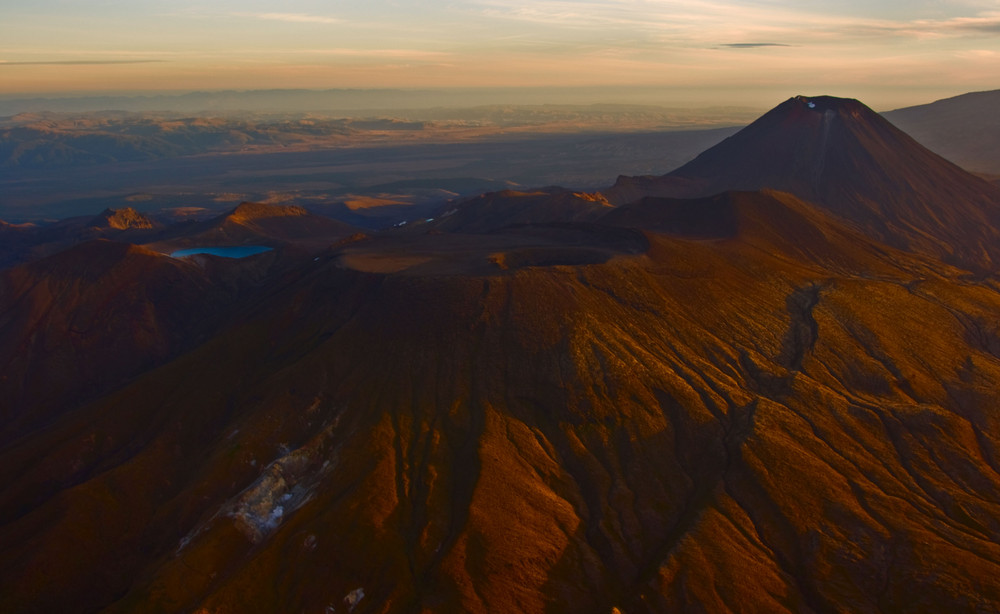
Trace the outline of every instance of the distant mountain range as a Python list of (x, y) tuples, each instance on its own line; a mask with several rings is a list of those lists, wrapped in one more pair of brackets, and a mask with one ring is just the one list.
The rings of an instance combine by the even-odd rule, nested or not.
[(661, 105), (677, 93), (669, 88), (618, 87), (612, 97), (604, 87), (555, 88), (535, 87), (529, 88), (360, 89), (299, 90), (293, 89), (209, 91), (174, 94), (79, 96), (68, 95), (45, 97), (17, 98), (8, 95), (0, 99), (0, 117), (24, 113), (46, 112), (79, 113), (112, 110), (138, 112), (173, 112), (193, 114), (245, 112), (258, 113), (336, 113), (369, 117), (376, 111), (425, 111), (477, 107), (554, 105), (605, 105), (608, 99), (631, 100), (638, 105)]
[(930, 149), (968, 170), (1000, 177), (1000, 116), (996, 111), (1000, 104), (1000, 90), (966, 94), (928, 104), (896, 110), (884, 114), (886, 118)]
[[(45, 108), (46, 112), (24, 111), (0, 121), (0, 167), (32, 169), (146, 160), (202, 153), (278, 147), (325, 147), (350, 136), (373, 131), (421, 131), (432, 127), (429, 122), (465, 122), (486, 127), (527, 128), (532, 126), (545, 131), (602, 129), (621, 130), (677, 128), (696, 129), (742, 124), (754, 117), (753, 109), (720, 107), (697, 110), (634, 105), (508, 105), (484, 104), (457, 109), (454, 102), (420, 109), (420, 97), (406, 98), (403, 92), (374, 91), (276, 92), (196, 94), (174, 97), (88, 99), (87, 108), (77, 108), (68, 100), (38, 101), (24, 108)], [(1000, 142), (1000, 120), (993, 111), (1000, 99), (1000, 90), (970, 94), (882, 114), (889, 120), (930, 149), (971, 171), (1000, 176), (996, 142)], [(290, 101), (320, 99), (359, 101), (370, 95), (410, 101), (412, 109), (363, 103), (356, 106), (317, 105), (310, 116), (300, 112), (236, 112), (235, 100), (252, 100)], [(0, 117), (5, 103), (0, 100)], [(189, 105), (187, 100), (204, 102)]]
[(349, 89), (319, 90), (279, 90), (224, 91), (171, 94), (100, 96), (67, 96), (63, 97), (10, 99), (0, 101), (0, 116), (42, 111), (74, 113), (113, 110), (138, 112), (153, 111), (166, 111), (186, 113), (197, 113), (227, 111), (255, 111), (290, 112), (422, 107), (444, 106), (452, 93), (429, 90)]
[(66, 116), (55, 114), (21, 114), (0, 123), (0, 167), (13, 170), (32, 169), (53, 169), (81, 166), (92, 166), (120, 162), (136, 162), (215, 152), (237, 152), (271, 147), (328, 146), (363, 131), (422, 130), (424, 123), (393, 120), (305, 119), (291, 120), (275, 119), (265, 120), (164, 116), (105, 112), (82, 116)]
[[(96, 228), (101, 237), (7, 269), (0, 277), (0, 398), (7, 399), (0, 425), (0, 610), (18, 612), (666, 612), (987, 612), (1000, 610), (1000, 295), (996, 282), (1000, 188), (931, 152), (857, 100), (797, 95), (668, 175), (624, 177), (598, 193), (551, 188), (498, 191), (450, 203), (430, 216), (366, 235), (298, 208), (245, 203), (212, 220), (162, 227), (135, 212), (109, 211), (74, 228)], [(169, 257), (172, 245), (227, 241), (273, 245), (274, 250), (244, 259)]]

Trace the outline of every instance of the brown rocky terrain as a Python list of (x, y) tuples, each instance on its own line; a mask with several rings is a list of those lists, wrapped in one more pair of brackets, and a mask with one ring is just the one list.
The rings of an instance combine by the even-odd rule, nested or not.
[(167, 225), (140, 213), (133, 208), (107, 209), (95, 216), (80, 216), (45, 225), (0, 223), (0, 269), (54, 255), (72, 246), (102, 238), (146, 247), (166, 254), (186, 247), (260, 245), (272, 247), (291, 246), (304, 251), (321, 251), (336, 242), (359, 232), (354, 226), (323, 216), (311, 213), (303, 207), (245, 202), (233, 209), (211, 219), (200, 222), (184, 221)]
[(530, 191), (507, 190), (489, 193), (446, 206), (427, 222), (435, 230), (476, 234), (489, 232), (516, 224), (540, 224), (558, 222), (585, 222), (595, 220), (610, 210), (611, 205), (601, 195), (575, 192), (559, 188), (550, 188)]
[(244, 202), (234, 209), (207, 221), (188, 225), (179, 225), (153, 242), (146, 244), (152, 249), (168, 253), (182, 248), (208, 246), (264, 245), (269, 246), (291, 245), (311, 251), (321, 250), (342, 239), (357, 233), (357, 229), (347, 224), (322, 216), (313, 214), (299, 206)]
[(101, 239), (84, 243), (59, 253), (0, 273), (0, 395), (5, 401), (0, 412), (0, 441), (6, 441), (125, 383), (130, 378), (197, 345), (209, 335), (270, 267), (281, 268), (281, 257), (267, 253), (250, 262), (232, 263), (216, 258), (200, 262), (174, 259), (138, 246)]
[(127, 207), (120, 209), (107, 208), (96, 216), (81, 216), (64, 220), (48, 225), (23, 224), (17, 225), (0, 222), (0, 269), (55, 254), (79, 243), (103, 238), (131, 243), (142, 243), (154, 237), (164, 226), (131, 208)]
[[(912, 220), (902, 209), (910, 175), (884, 177), (883, 186), (898, 181), (902, 195), (834, 211), (842, 194), (870, 195), (873, 175), (844, 173), (845, 184), (821, 202), (777, 189), (725, 191), (690, 200), (648, 193), (585, 223), (520, 223), (478, 233), (398, 231), (352, 240), (265, 277), (257, 292), (198, 346), (0, 448), (0, 609), (11, 611), (204, 612), (994, 612), (1000, 606), (1000, 335), (1000, 289), (984, 257), (976, 273), (942, 261), (936, 246), (951, 246), (966, 226), (950, 227), (904, 249), (931, 212), (951, 220), (936, 199), (915, 200)], [(846, 102), (838, 120), (849, 134), (866, 133), (869, 156), (894, 147), (920, 148), (887, 128), (869, 134)], [(895, 151), (896, 158), (926, 162), (931, 177), (962, 178), (961, 171), (920, 151)], [(813, 125), (812, 110), (786, 105), (764, 125)], [(888, 244), (865, 222), (880, 214), (899, 239)], [(796, 137), (807, 152), (825, 132), (808, 129)], [(827, 160), (838, 160), (844, 140), (826, 142)], [(803, 186), (800, 176), (773, 176), (785, 186)], [(986, 231), (969, 240), (991, 254)]]
[(97, 216), (93, 221), (92, 225), (99, 228), (105, 227), (117, 230), (142, 229), (150, 229), (155, 228), (159, 225), (145, 215), (141, 214), (131, 207), (120, 209), (107, 209)]

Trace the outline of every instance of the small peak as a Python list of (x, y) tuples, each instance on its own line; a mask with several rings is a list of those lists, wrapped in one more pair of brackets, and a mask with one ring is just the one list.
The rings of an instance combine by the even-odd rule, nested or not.
[(275, 217), (306, 216), (310, 214), (304, 207), (285, 205), (273, 205), (264, 203), (246, 202), (242, 202), (227, 216), (234, 221), (247, 221), (257, 219)]
[(93, 226), (102, 227), (109, 227), (117, 230), (138, 229), (149, 229), (154, 228), (155, 224), (148, 218), (131, 207), (127, 207), (122, 209), (116, 209), (108, 208), (95, 217), (92, 223)]

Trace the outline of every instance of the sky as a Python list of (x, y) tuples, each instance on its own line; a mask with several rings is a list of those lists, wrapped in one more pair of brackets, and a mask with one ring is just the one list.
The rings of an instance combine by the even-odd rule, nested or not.
[(759, 0), (509, 0), (320, 2), (311, 0), (260, 1), (40, 0), (0, 0), (0, 96), (280, 88), (592, 87), (606, 93), (608, 102), (630, 102), (614, 98), (638, 87), (660, 88), (670, 102), (768, 104), (795, 94), (852, 96), (884, 109), (920, 103), (965, 92), (1000, 88), (1000, 1), (952, 0)]

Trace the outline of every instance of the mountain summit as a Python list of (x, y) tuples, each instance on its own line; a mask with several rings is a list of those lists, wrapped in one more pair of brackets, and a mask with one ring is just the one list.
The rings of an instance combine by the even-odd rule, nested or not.
[(1000, 253), (1000, 237), (996, 230), (1000, 217), (1000, 189), (932, 153), (858, 100), (821, 96), (796, 96), (782, 103), (745, 128), (663, 177), (621, 177), (607, 195), (615, 203), (631, 202), (643, 196), (702, 197), (729, 190), (773, 189), (792, 193), (860, 227), (867, 235), (895, 246), (928, 252), (954, 262), (981, 267), (996, 261)]

